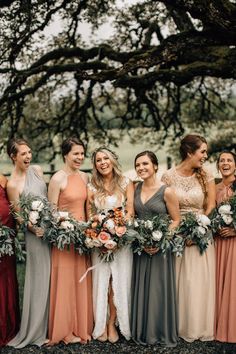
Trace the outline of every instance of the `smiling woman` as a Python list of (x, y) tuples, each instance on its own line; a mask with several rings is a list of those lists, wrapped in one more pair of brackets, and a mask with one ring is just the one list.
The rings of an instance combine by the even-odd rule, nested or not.
[[(215, 336), (217, 341), (236, 343), (236, 306), (235, 302), (236, 294), (236, 283), (234, 270), (236, 266), (236, 230), (232, 225), (221, 228), (216, 239), (216, 307)], [(222, 183), (217, 184), (216, 191), (217, 191), (216, 198), (218, 204), (229, 199), (229, 198), (235, 194), (236, 188), (236, 179), (235, 175), (236, 167), (236, 156), (233, 152), (225, 151), (220, 154), (217, 162), (217, 166), (222, 176)]]
[[(48, 245), (42, 239), (42, 229), (36, 228), (29, 223), (25, 234), (25, 238), (27, 255), (25, 279), (22, 318), (19, 332), (8, 345), (17, 348), (22, 348), (29, 344), (32, 344), (40, 346), (45, 342), (47, 333), (48, 313), (49, 286), (50, 272), (50, 253)], [(31, 194), (35, 196), (46, 197), (46, 185), (43, 178), (42, 169), (38, 166), (30, 166), (32, 155), (31, 149), (27, 141), (20, 139), (11, 139), (8, 144), (7, 151), (14, 164), (14, 168), (7, 186), (7, 191), (10, 201), (13, 205), (16, 211), (18, 211), (18, 202), (21, 194)], [(40, 267), (40, 273), (38, 270)]]
[[(114, 343), (118, 341), (119, 337), (116, 328), (116, 323), (118, 324), (121, 332), (127, 340), (130, 339), (130, 307), (131, 283), (132, 253), (129, 245), (114, 251), (114, 260), (110, 263), (100, 262), (98, 251), (93, 253), (93, 265), (100, 264), (93, 271), (93, 303), (95, 322), (93, 337), (103, 342), (108, 341)], [(88, 186), (88, 201), (87, 206), (88, 216), (93, 217), (102, 212), (106, 212), (111, 209), (122, 208), (127, 211), (126, 218), (133, 217), (133, 185), (130, 180), (122, 175), (117, 155), (108, 148), (103, 146), (94, 151), (92, 158), (93, 167), (91, 183)]]
[[(214, 317), (215, 295), (215, 252), (214, 245), (210, 244), (202, 256), (198, 251), (197, 246), (190, 242), (186, 245), (183, 256), (176, 259), (176, 268), (177, 302), (179, 318), (179, 336), (187, 341), (191, 342), (198, 339), (206, 341), (214, 339)], [(213, 176), (207, 171), (202, 166), (207, 156), (207, 143), (204, 137), (192, 134), (184, 137), (181, 142), (180, 149), (180, 153), (182, 160), (180, 164), (169, 170), (163, 175), (162, 180), (168, 185), (175, 189), (180, 205), (180, 211), (182, 215), (191, 212), (208, 215), (215, 206), (215, 185)]]
[[(78, 255), (72, 245), (69, 250), (58, 250), (55, 246), (52, 250), (52, 265), (51, 278), (50, 301), (49, 330), (49, 336), (50, 344), (56, 344), (63, 340), (66, 344), (82, 342), (85, 343), (91, 339), (93, 322), (92, 307), (92, 293), (91, 274), (89, 273), (83, 282), (79, 282), (80, 279), (90, 265), (90, 256)], [(65, 140), (62, 144), (61, 151), (64, 163), (62, 169), (55, 173), (52, 177), (49, 184), (49, 199), (54, 206), (60, 211), (68, 211), (75, 219), (83, 221), (86, 219), (85, 210), (85, 203), (87, 195), (87, 191), (86, 187), (88, 180), (87, 174), (79, 170), (82, 163), (83, 163), (85, 150), (83, 142), (74, 137)]]

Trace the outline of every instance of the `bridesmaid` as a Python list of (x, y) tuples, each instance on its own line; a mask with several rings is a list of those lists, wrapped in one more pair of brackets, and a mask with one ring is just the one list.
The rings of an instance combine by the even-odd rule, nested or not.
[[(115, 252), (113, 261), (109, 263), (103, 262), (102, 264), (96, 251), (93, 255), (93, 264), (99, 264), (99, 266), (93, 270), (93, 304), (95, 320), (95, 325), (93, 333), (93, 337), (98, 340), (104, 342), (108, 340), (112, 343), (118, 342), (119, 336), (116, 327), (117, 323), (121, 332), (128, 341), (131, 335), (130, 330), (130, 298), (132, 265), (132, 255), (130, 247), (125, 247)], [(91, 216), (100, 212), (118, 207), (125, 207), (127, 214), (127, 218), (133, 216), (133, 185), (131, 181), (122, 175), (116, 154), (106, 147), (100, 147), (94, 152), (92, 157), (93, 165), (92, 181), (88, 186), (88, 201), (87, 205), (88, 211), (88, 215)]]
[[(143, 344), (159, 344), (165, 346), (172, 347), (177, 345), (177, 324), (174, 259), (170, 251), (165, 256), (154, 248), (149, 248), (140, 256), (134, 253), (132, 287), (132, 299), (131, 330), (133, 339), (138, 343)], [(137, 175), (144, 181), (137, 184), (134, 197), (134, 203), (135, 213), (139, 219), (151, 219), (157, 214), (165, 216), (168, 212), (172, 220), (170, 227), (171, 229), (177, 226), (180, 220), (179, 206), (177, 198), (172, 189), (164, 185), (161, 181), (156, 178), (156, 173), (158, 169), (158, 161), (156, 155), (150, 151), (144, 151), (137, 155), (134, 162)]]
[[(236, 279), (234, 271), (236, 268), (236, 231), (234, 228), (226, 227), (220, 230), (218, 237), (216, 237), (216, 304), (215, 327), (215, 339), (224, 342), (236, 343)], [(236, 155), (232, 152), (223, 152), (218, 156), (217, 166), (222, 176), (222, 180), (216, 187), (216, 199), (218, 204), (229, 199), (236, 192), (236, 180), (235, 176), (236, 166)]]
[[(177, 297), (178, 314), (179, 318), (178, 327), (180, 337), (189, 342), (199, 339), (203, 341), (214, 340), (214, 321), (215, 299), (215, 249), (214, 244), (210, 244), (204, 254), (200, 255), (198, 248), (194, 244), (188, 243), (185, 248), (183, 256), (176, 258), (176, 275)], [(186, 136), (182, 139), (180, 147), (181, 163), (167, 171), (162, 178), (165, 183), (175, 189), (180, 205), (180, 210), (182, 214), (189, 212), (200, 213), (207, 215), (211, 212), (215, 205), (215, 186), (214, 179), (202, 166), (207, 157), (207, 143), (203, 136), (191, 134)]]
[[(65, 344), (82, 342), (85, 343), (91, 339), (93, 323), (92, 304), (92, 289), (91, 276), (90, 272), (80, 284), (79, 280), (91, 264), (89, 256), (81, 255), (77, 254), (72, 245), (70, 250), (61, 251), (54, 247), (52, 250), (52, 266), (51, 279), (50, 302), (49, 329), (49, 334), (50, 344), (56, 344), (63, 340)], [(52, 177), (49, 184), (49, 200), (61, 211), (68, 211), (75, 219), (84, 221), (86, 219), (85, 212), (85, 203), (87, 196), (86, 186), (88, 181), (87, 175), (79, 170), (84, 159), (85, 148), (83, 143), (74, 136), (63, 141), (61, 149), (64, 165), (61, 170), (55, 173)]]
[[(16, 348), (22, 348), (29, 344), (41, 346), (45, 343), (47, 334), (48, 310), (50, 270), (50, 251), (47, 243), (42, 240), (43, 230), (28, 224), (28, 229), (25, 234), (26, 249), (27, 253), (24, 292), (22, 317), (20, 331), (13, 340), (7, 344)], [(29, 166), (32, 158), (32, 153), (28, 143), (22, 139), (11, 139), (8, 144), (7, 151), (14, 164), (14, 168), (7, 186), (7, 190), (10, 202), (14, 205), (17, 211), (17, 203), (21, 194), (30, 194), (46, 197), (46, 185), (43, 179), (43, 174), (40, 166)]]
[[(18, 285), (16, 273), (16, 260), (15, 255), (9, 256), (7, 255), (0, 258), (0, 347), (6, 345), (17, 333), (19, 329), (20, 321), (19, 301), (18, 292)], [(10, 207), (6, 192), (7, 179), (2, 175), (0, 174), (0, 223), (11, 228), (11, 229), (15, 229), (15, 225), (14, 220), (10, 213)]]

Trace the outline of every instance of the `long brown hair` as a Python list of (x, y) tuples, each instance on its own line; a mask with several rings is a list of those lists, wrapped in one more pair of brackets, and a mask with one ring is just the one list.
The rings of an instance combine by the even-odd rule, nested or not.
[[(193, 154), (194, 153), (198, 150), (203, 143), (207, 144), (207, 143), (206, 139), (202, 136), (195, 134), (187, 134), (181, 141), (180, 147), (179, 150), (182, 160), (183, 161), (187, 158), (189, 153)], [(204, 207), (205, 209), (206, 205), (208, 194), (207, 172), (201, 167), (195, 169), (196, 178), (198, 179), (199, 183), (200, 184), (204, 194)]]
[(119, 190), (122, 194), (126, 193), (122, 187), (123, 177), (120, 165), (118, 161), (118, 156), (111, 150), (105, 146), (101, 146), (93, 152), (92, 156), (92, 160), (93, 166), (91, 182), (94, 187), (95, 187), (97, 191), (97, 195), (98, 195), (103, 198), (106, 196), (108, 191), (104, 189), (104, 184), (103, 177), (98, 171), (96, 167), (96, 157), (98, 152), (102, 152), (108, 156), (112, 164), (113, 168), (113, 174), (112, 185), (111, 187), (114, 192)]

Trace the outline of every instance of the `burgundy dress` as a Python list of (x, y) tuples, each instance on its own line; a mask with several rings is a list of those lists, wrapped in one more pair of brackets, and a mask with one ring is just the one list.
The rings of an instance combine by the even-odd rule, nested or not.
[[(16, 273), (16, 261), (15, 256), (5, 256), (0, 258), (0, 347), (5, 345), (15, 336), (19, 329), (20, 317), (19, 307), (18, 286), (17, 278)], [(13, 217), (9, 214), (9, 203), (7, 198), (5, 186), (6, 186), (6, 181), (4, 177), (0, 175), (0, 217), (1, 223), (9, 227), (14, 228), (14, 221)]]

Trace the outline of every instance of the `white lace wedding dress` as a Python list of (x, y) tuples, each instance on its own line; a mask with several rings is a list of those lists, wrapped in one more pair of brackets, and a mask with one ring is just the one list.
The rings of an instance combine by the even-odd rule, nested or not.
[[(109, 283), (111, 279), (114, 296), (114, 303), (117, 310), (117, 323), (122, 334), (128, 341), (131, 335), (130, 328), (130, 306), (132, 266), (133, 257), (132, 252), (129, 246), (115, 252), (114, 255), (114, 259), (111, 263), (102, 262), (96, 251), (93, 253), (92, 258), (93, 265), (99, 264), (93, 271), (93, 305), (95, 325), (93, 333), (93, 338), (95, 339), (102, 335), (106, 326), (109, 308), (108, 307), (108, 299)], [(96, 189), (89, 183), (88, 188), (95, 194), (94, 203), (98, 213), (104, 210), (108, 210), (113, 208), (120, 207), (123, 202), (124, 204), (124, 196), (121, 198), (115, 194), (104, 198), (102, 202), (96, 197)], [(129, 182), (129, 180), (124, 179), (125, 187)]]

